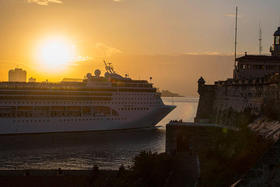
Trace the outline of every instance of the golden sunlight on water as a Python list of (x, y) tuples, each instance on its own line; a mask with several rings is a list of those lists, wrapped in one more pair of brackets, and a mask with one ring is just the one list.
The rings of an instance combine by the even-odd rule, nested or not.
[(171, 120), (181, 120), (181, 119), (186, 122), (193, 122), (196, 114), (196, 111), (198, 102), (198, 98), (194, 97), (173, 97), (175, 98), (169, 97), (164, 97), (163, 100), (164, 104), (169, 105), (175, 105), (176, 107), (173, 111), (166, 116), (161, 122), (159, 122), (158, 126), (164, 126)]

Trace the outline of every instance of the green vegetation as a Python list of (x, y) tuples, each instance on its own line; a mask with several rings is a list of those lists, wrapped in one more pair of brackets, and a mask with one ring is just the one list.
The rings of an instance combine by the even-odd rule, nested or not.
[(92, 176), (90, 180), (90, 184), (94, 186), (104, 186), (127, 187), (154, 187), (171, 186), (171, 177), (175, 170), (176, 170), (174, 162), (174, 158), (164, 153), (159, 154), (155, 153), (142, 151), (141, 153), (137, 155), (134, 159), (133, 165), (128, 169), (121, 165), (116, 175), (108, 175), (104, 180), (104, 175), (99, 175), (95, 168)]
[(266, 102), (262, 108), (261, 115), (257, 116), (252, 112), (250, 108), (246, 108), (243, 112), (236, 112), (231, 108), (217, 112), (213, 116), (212, 121), (223, 125), (236, 127), (240, 131), (228, 133), (228, 131), (224, 131), (224, 135), (218, 134), (213, 134), (211, 135), (217, 138), (213, 144), (215, 146), (211, 149), (207, 148), (202, 148), (198, 154), (201, 162), (201, 171), (200, 186), (228, 186), (236, 181), (251, 168), (266, 151), (268, 149), (272, 142), (264, 139), (253, 132), (247, 126), (260, 116), (264, 116), (274, 120), (280, 120), (280, 108), (278, 104), (272, 101)]
[(128, 187), (161, 187), (184, 186), (193, 186), (194, 180), (187, 174), (183, 172), (179, 160), (183, 157), (177, 156), (172, 156), (165, 153), (155, 153), (142, 151), (134, 158), (133, 165), (127, 169), (122, 165), (121, 165), (117, 174), (113, 175), (105, 175), (95, 174), (99, 172), (94, 171), (90, 181), (90, 185), (95, 186), (99, 186)]
[(270, 142), (264, 140), (246, 128), (242, 128), (236, 133), (226, 133), (223, 135), (217, 135), (216, 134), (217, 138), (213, 144), (215, 146), (210, 149), (208, 148), (202, 148), (198, 154), (200, 159), (201, 167), (201, 171), (200, 186), (228, 186), (232, 184), (239, 179), (251, 168), (264, 153), (268, 149)]

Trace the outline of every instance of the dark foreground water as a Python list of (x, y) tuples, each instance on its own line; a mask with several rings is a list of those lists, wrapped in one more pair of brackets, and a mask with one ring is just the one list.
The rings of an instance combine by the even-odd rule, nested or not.
[(157, 152), (165, 152), (165, 125), (172, 119), (182, 119), (185, 121), (193, 121), (197, 106), (197, 98), (163, 98), (165, 104), (170, 104), (177, 105), (177, 108), (168, 115), (158, 124), (156, 128), (132, 130), (100, 132), (76, 133), (43, 134), (35, 135), (0, 136), (0, 170), (7, 169), (55, 169), (59, 168), (68, 169), (91, 169), (96, 164), (104, 169), (117, 169), (121, 164), (130, 165), (134, 156), (142, 150)]

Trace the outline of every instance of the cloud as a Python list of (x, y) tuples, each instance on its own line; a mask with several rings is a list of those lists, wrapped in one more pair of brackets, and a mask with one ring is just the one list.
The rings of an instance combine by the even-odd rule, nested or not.
[(64, 2), (61, 0), (27, 0), (28, 3), (34, 3), (38, 5), (45, 6), (49, 5), (49, 3), (63, 4), (62, 3)]
[(72, 62), (71, 66), (78, 66), (82, 63), (86, 62), (99, 61), (100, 59), (104, 60), (105, 59), (112, 57), (113, 55), (122, 53), (122, 51), (116, 48), (112, 47), (109, 46), (103, 43), (99, 42), (97, 43), (96, 43), (93, 49), (93, 52), (92, 56), (77, 56), (71, 57), (70, 61)]
[(197, 55), (197, 56), (201, 55), (204, 56), (202, 55), (215, 56), (229, 56), (233, 54), (229, 54), (212, 51), (208, 51), (210, 52), (187, 52), (183, 54), (188, 55)]
[(122, 51), (118, 49), (99, 42), (100, 43), (96, 43), (95, 48), (95, 52), (97, 56), (108, 57), (109, 57), (115, 54), (119, 54), (123, 52)]
[(71, 66), (78, 66), (82, 63), (91, 61), (94, 59), (92, 57), (88, 56), (75, 56), (77, 57), (73, 57), (71, 60), (72, 64), (71, 62)]

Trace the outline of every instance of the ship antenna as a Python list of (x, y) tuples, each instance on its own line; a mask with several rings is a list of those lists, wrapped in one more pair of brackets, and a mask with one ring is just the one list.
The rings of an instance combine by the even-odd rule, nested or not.
[(235, 44), (234, 59), (234, 67), (236, 67), (236, 62), (237, 56), (236, 52), (237, 54), (237, 33), (238, 29), (237, 31), (238, 27), (237, 29), (238, 23), (238, 6), (236, 6), (236, 10), (235, 25)]
[(262, 33), (261, 24), (259, 24), (259, 55), (263, 54), (262, 53), (263, 48), (262, 45)]
[(103, 61), (105, 65), (105, 69), (107, 72), (107, 65), (105, 60), (103, 60)]
[(108, 73), (109, 71), (110, 70), (108, 65), (107, 64), (105, 60), (104, 59), (105, 69)]

